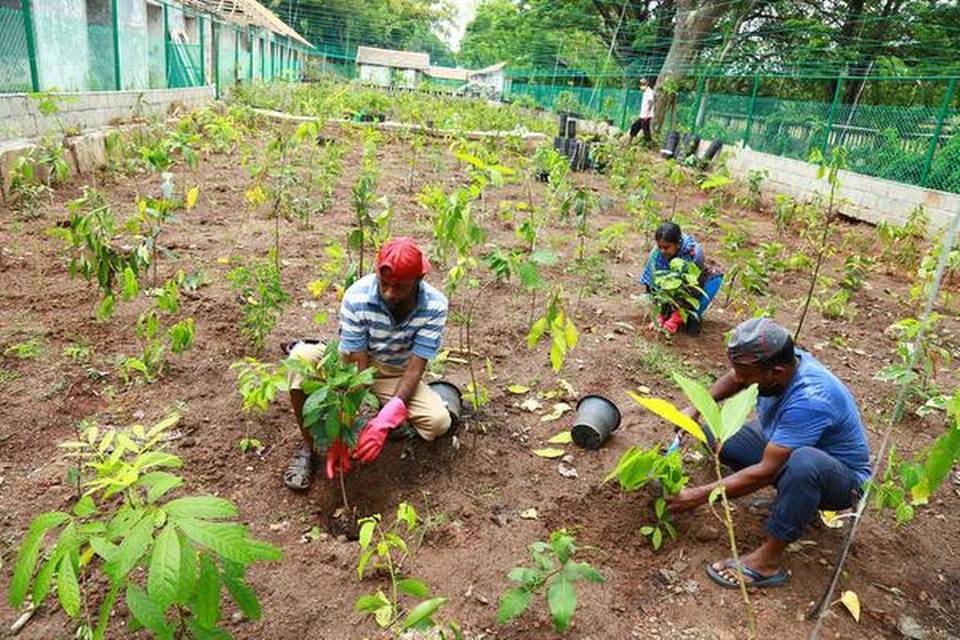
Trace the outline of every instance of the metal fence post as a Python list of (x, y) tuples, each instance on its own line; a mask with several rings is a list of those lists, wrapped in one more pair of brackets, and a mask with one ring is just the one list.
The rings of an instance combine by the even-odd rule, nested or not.
[(234, 29), (234, 68), (232, 85), (236, 85), (239, 79), (239, 53), (240, 31), (236, 26)]
[(165, 87), (170, 88), (171, 66), (171, 56), (169, 32), (169, 7), (165, 2), (162, 6), (163, 28), (164, 52), (165, 80)]
[(211, 18), (212, 53), (212, 69), (214, 77), (215, 93), (215, 99), (220, 99), (221, 95), (220, 76), (220, 66), (219, 62), (220, 54), (220, 42), (219, 23)]
[(252, 84), (253, 80), (254, 68), (253, 39), (251, 26), (247, 26), (248, 50), (248, 82)]
[(952, 77), (948, 83), (946, 93), (937, 117), (937, 120), (931, 141), (926, 157), (919, 184), (922, 187), (926, 187), (935, 153), (938, 145), (944, 122), (950, 103), (953, 98), (955, 92), (957, 81), (957, 77)]
[(31, 79), (32, 92), (39, 92), (40, 88), (36, 56), (33, 15), (32, 10), (32, 0), (21, 0), (21, 6), (28, 53), (28, 57)]
[(205, 46), (205, 30), (204, 19), (202, 15), (198, 15), (199, 46), (200, 70), (200, 86), (206, 86), (206, 69)]
[(122, 89), (121, 66), (121, 62), (119, 30), (118, 0), (111, 0), (112, 22), (112, 36), (114, 55), (115, 90), (119, 91)]
[(621, 112), (620, 125), (620, 129), (623, 130), (625, 129), (627, 117), (627, 112), (629, 93), (629, 80), (626, 76), (624, 79), (624, 90), (623, 99)]
[(758, 73), (754, 76), (751, 95), (748, 110), (747, 119), (743, 139), (743, 145), (745, 148), (748, 144), (754, 118), (756, 99), (760, 82), (760, 77)]
[(837, 78), (837, 82), (833, 99), (828, 116), (828, 120), (821, 152), (825, 157), (826, 155), (830, 136), (837, 109), (842, 93), (842, 89), (844, 81), (844, 77), (842, 75)]

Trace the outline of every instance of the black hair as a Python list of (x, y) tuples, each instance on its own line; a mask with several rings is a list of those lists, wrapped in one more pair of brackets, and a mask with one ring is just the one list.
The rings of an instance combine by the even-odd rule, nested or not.
[(679, 225), (670, 221), (666, 221), (659, 225), (655, 232), (655, 240), (660, 241), (664, 241), (673, 244), (681, 245), (682, 239), (682, 233)]
[(776, 366), (792, 364), (795, 359), (795, 350), (793, 338), (788, 336), (786, 340), (779, 350), (771, 355), (767, 358), (757, 363), (758, 366), (765, 369), (771, 369)]

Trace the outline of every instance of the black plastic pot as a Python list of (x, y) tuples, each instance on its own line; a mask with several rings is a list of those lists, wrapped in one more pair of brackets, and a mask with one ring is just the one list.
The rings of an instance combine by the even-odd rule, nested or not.
[(566, 112), (559, 112), (558, 132), (559, 130), (558, 136), (562, 138), (566, 135), (567, 121), (568, 116)]
[(536, 176), (538, 181), (545, 183), (549, 181), (549, 172), (541, 170), (537, 172)]
[(578, 141), (574, 146), (571, 156), (571, 168), (575, 171), (581, 171), (586, 168), (589, 154), (589, 143)]
[(700, 136), (693, 134), (686, 134), (684, 138), (683, 151), (684, 149), (684, 158), (697, 154), (701, 140)]
[(441, 380), (428, 383), (428, 385), (443, 401), (450, 413), (453, 424), (459, 424), (462, 413), (462, 395), (460, 389), (455, 384)]
[(572, 139), (576, 138), (577, 123), (577, 119), (571, 116), (568, 116), (566, 122), (566, 137)]
[(661, 155), (666, 158), (670, 158), (675, 157), (680, 140), (680, 134), (675, 131), (671, 131), (665, 140), (663, 148), (661, 150)]
[(577, 409), (571, 430), (572, 440), (579, 446), (586, 449), (596, 449), (600, 448), (612, 432), (619, 427), (621, 420), (620, 411), (612, 401), (602, 395), (590, 394), (581, 398), (577, 405)]
[(704, 154), (703, 161), (706, 163), (712, 162), (713, 158), (717, 156), (722, 148), (723, 144), (720, 140), (714, 140), (709, 146)]
[(553, 139), (553, 149), (562, 154), (565, 153), (565, 148), (566, 139), (561, 136), (558, 136)]

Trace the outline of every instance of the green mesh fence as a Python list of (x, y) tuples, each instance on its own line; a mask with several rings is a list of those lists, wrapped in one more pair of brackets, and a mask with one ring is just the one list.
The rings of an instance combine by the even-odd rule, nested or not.
[[(706, 139), (717, 139), (728, 145), (744, 145), (761, 152), (806, 161), (815, 147), (828, 153), (840, 144), (849, 150), (848, 169), (865, 175), (952, 192), (960, 192), (960, 103), (954, 81), (947, 79), (870, 79), (865, 81), (845, 79), (837, 91), (837, 79), (722, 77), (688, 81), (680, 88), (673, 106), (667, 108), (661, 135), (673, 128), (683, 131), (692, 131)], [(531, 100), (543, 108), (581, 112), (589, 117), (609, 119), (625, 129), (639, 114), (640, 91), (634, 88), (568, 86), (530, 82), (513, 77), (508, 95), (513, 99)]]
[(27, 42), (24, 27), (24, 18), (21, 8), (15, 8), (0, 7), (0, 92), (25, 92), (31, 90), (31, 84)]
[(172, 88), (180, 88), (201, 86), (201, 48), (199, 44), (195, 45), (170, 42), (169, 45), (170, 57), (167, 76), (168, 80), (168, 86)]
[(88, 76), (85, 84), (89, 89), (99, 91), (112, 90), (116, 88), (115, 76), (113, 30), (112, 26), (96, 24), (87, 26), (88, 60)]

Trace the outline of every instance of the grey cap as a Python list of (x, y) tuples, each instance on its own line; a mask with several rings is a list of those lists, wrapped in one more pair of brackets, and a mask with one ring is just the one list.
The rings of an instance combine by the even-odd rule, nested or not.
[(728, 357), (733, 364), (739, 364), (748, 365), (765, 363), (782, 350), (788, 343), (792, 345), (792, 338), (788, 331), (770, 318), (752, 318), (741, 323), (732, 332), (727, 347)]

